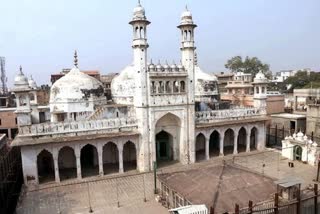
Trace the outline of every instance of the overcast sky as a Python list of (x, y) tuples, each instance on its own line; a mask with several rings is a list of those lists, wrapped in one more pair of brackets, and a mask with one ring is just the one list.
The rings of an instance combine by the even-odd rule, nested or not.
[[(180, 33), (176, 27), (179, 23), (181, 13), (187, 4), (193, 15), (193, 19), (198, 26), (195, 35), (199, 64), (205, 72), (216, 72), (225, 71), (224, 65), (227, 60), (236, 55), (247, 56), (256, 56), (266, 63), (270, 64), (271, 70), (309, 68), (320, 70), (320, 0), (140, 0), (146, 11), (147, 18), (152, 22), (148, 29), (149, 56), (153, 61), (164, 60), (179, 62), (180, 56)], [(9, 85), (11, 86), (20, 64), (27, 75), (32, 74), (39, 85), (50, 82), (50, 74), (59, 72), (63, 68), (73, 67), (73, 50), (78, 49), (80, 69), (87, 70), (99, 69), (102, 74), (113, 72), (118, 72), (132, 61), (132, 52), (131, 48), (132, 30), (128, 23), (132, 16), (132, 11), (138, 2), (134, 0), (17, 0), (2, 0), (0, 6), (0, 56), (6, 57), (6, 67)]]

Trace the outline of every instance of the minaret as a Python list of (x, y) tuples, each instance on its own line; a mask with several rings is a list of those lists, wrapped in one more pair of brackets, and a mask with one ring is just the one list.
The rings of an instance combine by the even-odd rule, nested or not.
[(31, 89), (29, 86), (28, 80), (26, 76), (24, 75), (22, 71), (22, 67), (20, 66), (19, 72), (16, 76), (14, 80), (14, 86), (13, 90), (12, 90), (16, 97), (16, 110), (15, 112), (17, 116), (18, 127), (30, 125), (32, 124), (31, 115), (30, 98), (30, 94)]
[(138, 6), (134, 8), (132, 20), (128, 23), (133, 26), (133, 40), (132, 44), (133, 52), (133, 61), (136, 80), (135, 83), (136, 88), (135, 89), (134, 106), (140, 107), (147, 106), (147, 99), (148, 95), (147, 84), (147, 50), (148, 46), (147, 39), (147, 26), (151, 23), (147, 19), (145, 15), (145, 10), (141, 5), (139, 0)]
[(190, 104), (194, 104), (194, 99), (195, 83), (194, 79), (195, 55), (195, 48), (196, 50), (194, 39), (194, 30), (197, 26), (193, 21), (191, 12), (188, 9), (186, 5), (185, 11), (183, 13), (182, 12), (180, 25), (178, 27), (181, 31), (181, 49), (182, 59), (181, 57), (182, 64), (185, 68), (188, 73), (187, 90), (188, 88), (188, 103)]
[(187, 97), (186, 113), (187, 118), (186, 125), (186, 143), (184, 146), (186, 152), (187, 149), (188, 153), (187, 160), (181, 160), (185, 163), (195, 163), (195, 142), (194, 144), (195, 136), (195, 76), (195, 50), (196, 48), (194, 42), (194, 29), (198, 26), (194, 24), (192, 19), (192, 15), (186, 6), (186, 10), (182, 13), (180, 25), (178, 27), (181, 31), (181, 62), (185, 69), (187, 73), (186, 87)]
[(133, 52), (133, 61), (135, 81), (135, 89), (134, 104), (138, 126), (140, 134), (140, 139), (137, 164), (138, 169), (140, 172), (149, 171), (150, 169), (150, 136), (148, 96), (149, 92), (147, 72), (147, 50), (148, 46), (147, 39), (147, 27), (150, 23), (147, 19), (145, 15), (145, 10), (141, 5), (139, 0), (138, 6), (134, 8), (132, 20), (128, 23), (133, 26), (133, 40), (132, 44)]
[[(254, 90), (254, 98), (253, 96), (254, 103), (254, 107), (266, 111), (267, 90), (268, 80), (265, 76), (260, 70), (256, 75), (253, 82)], [(265, 112), (264, 112), (265, 114), (267, 113)]]

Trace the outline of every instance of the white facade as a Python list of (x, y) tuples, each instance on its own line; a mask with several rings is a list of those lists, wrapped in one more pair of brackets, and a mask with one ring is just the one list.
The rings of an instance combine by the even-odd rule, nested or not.
[[(50, 100), (51, 122), (40, 124), (19, 124), (19, 135), (14, 141), (14, 145), (21, 146), (24, 178), (27, 185), (40, 183), (51, 178), (58, 182), (63, 179), (72, 177), (80, 179), (88, 173), (102, 176), (114, 168), (116, 172), (122, 173), (133, 164), (135, 169), (141, 172), (152, 170), (155, 162), (179, 161), (183, 164), (192, 164), (200, 157), (203, 150), (206, 160), (215, 152), (215, 148), (219, 148), (218, 155), (225, 155), (232, 146), (232, 154), (253, 149), (263, 150), (265, 146), (265, 98), (264, 93), (257, 93), (256, 98), (260, 101), (255, 103), (255, 107), (221, 110), (195, 112), (195, 106), (196, 102), (205, 102), (209, 105), (218, 95), (215, 77), (207, 74), (198, 67), (195, 51), (195, 25), (190, 11), (186, 9), (182, 14), (180, 23), (178, 27), (181, 32), (181, 64), (148, 64), (147, 26), (151, 23), (146, 18), (144, 8), (139, 4), (134, 10), (133, 17), (129, 24), (133, 27), (132, 49), (133, 53), (133, 63), (129, 65), (113, 79), (111, 86), (113, 101), (112, 106), (106, 105), (105, 100), (100, 93), (101, 85), (98, 81), (79, 71), (75, 56), (75, 67), (52, 86)], [(264, 79), (257, 74), (256, 87), (265, 87)], [(16, 93), (24, 92), (17, 86)]]
[(305, 162), (313, 166), (316, 166), (320, 157), (320, 149), (318, 146), (318, 144), (310, 139), (305, 135), (301, 132), (297, 133), (295, 133), (291, 136), (287, 137), (283, 140), (282, 141), (282, 156), (287, 158), (290, 160), (296, 160), (300, 161)]

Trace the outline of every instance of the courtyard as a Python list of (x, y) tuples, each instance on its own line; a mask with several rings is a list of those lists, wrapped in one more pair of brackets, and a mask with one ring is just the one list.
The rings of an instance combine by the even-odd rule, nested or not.
[[(129, 213), (133, 214), (138, 213), (168, 213), (166, 208), (163, 207), (155, 201), (153, 191), (154, 186), (153, 179), (153, 173), (138, 174), (132, 171), (119, 175), (113, 175), (98, 177), (90, 177), (80, 182), (76, 180), (61, 182), (59, 185), (54, 183), (45, 185), (40, 185), (39, 188), (30, 188), (21, 195), (21, 199), (17, 209), (17, 214), (60, 213), (89, 213), (91, 207), (93, 213)], [(234, 164), (238, 167), (244, 167), (263, 176), (279, 179), (290, 176), (298, 177), (303, 180), (302, 189), (313, 183), (313, 180), (316, 176), (317, 168), (295, 161), (293, 169), (288, 167), (288, 160), (281, 157), (280, 151), (272, 150), (267, 150), (262, 152), (255, 151), (248, 153), (242, 153), (238, 155), (229, 155), (222, 157), (211, 158), (209, 161), (203, 161), (190, 165), (182, 165), (178, 163), (169, 164), (159, 168), (157, 172), (159, 174), (197, 169), (209, 168), (213, 166), (220, 165), (225, 161), (229, 163)]]

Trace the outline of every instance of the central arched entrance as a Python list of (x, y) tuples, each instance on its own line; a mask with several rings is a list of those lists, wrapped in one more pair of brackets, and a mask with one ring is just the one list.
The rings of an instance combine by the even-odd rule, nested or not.
[(53, 181), (55, 180), (54, 167), (53, 157), (51, 153), (46, 150), (42, 150), (37, 157), (38, 176), (40, 184)]
[(296, 160), (301, 161), (302, 159), (302, 147), (297, 145), (295, 146), (294, 147), (294, 160)]
[(160, 166), (166, 165), (172, 163), (172, 161), (176, 161), (179, 160), (179, 156), (180, 148), (179, 150), (180, 135), (181, 123), (180, 119), (176, 116), (170, 113), (168, 113), (157, 121), (155, 128), (156, 133), (155, 140), (155, 145), (157, 165)]
[(98, 155), (96, 147), (95, 147), (92, 145), (88, 144), (82, 148), (81, 151), (80, 157), (81, 161), (81, 169), (82, 177), (85, 177), (97, 175), (99, 174), (98, 161)]
[(157, 157), (157, 161), (164, 161), (173, 160), (173, 139), (172, 135), (164, 131), (162, 131), (156, 135), (156, 141)]

